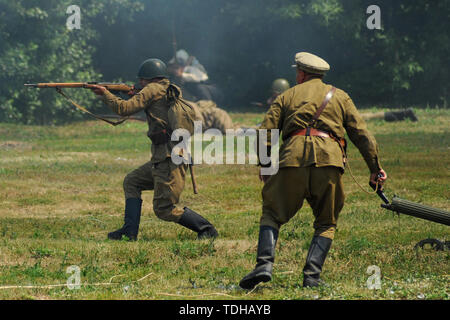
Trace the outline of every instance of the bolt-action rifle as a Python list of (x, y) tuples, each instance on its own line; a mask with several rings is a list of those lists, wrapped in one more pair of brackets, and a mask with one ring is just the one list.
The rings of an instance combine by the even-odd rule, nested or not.
[(92, 89), (95, 85), (102, 86), (109, 90), (114, 94), (124, 97), (123, 95), (130, 97), (136, 94), (140, 90), (134, 86), (130, 86), (126, 84), (120, 83), (109, 83), (87, 82), (75, 82), (71, 83), (47, 83), (27, 84), (23, 84), (28, 87), (39, 88), (53, 88), (73, 105), (78, 109), (88, 114), (97, 119), (102, 120), (114, 126), (122, 123), (130, 117), (124, 117), (116, 121), (112, 121), (106, 118), (92, 113), (85, 108), (81, 106), (74, 101), (65, 94), (62, 90), (62, 88), (79, 88)]
[[(119, 117), (119, 120), (115, 121), (110, 120), (107, 118), (114, 118), (117, 116), (103, 115), (97, 115), (92, 113), (85, 108), (81, 106), (71, 99), (63, 92), (62, 93), (62, 88), (81, 88), (92, 89), (94, 85), (103, 86), (114, 94), (124, 93), (131, 97), (132, 96), (139, 92), (141, 88), (134, 86), (130, 86), (125, 84), (107, 83), (88, 82), (80, 83), (47, 83), (27, 84), (24, 85), (28, 87), (41, 88), (55, 88), (57, 92), (63, 96), (77, 108), (87, 113), (97, 119), (102, 120), (114, 126), (118, 125), (131, 118), (132, 119), (141, 120), (145, 121), (145, 119), (130, 116), (124, 117)], [(192, 180), (193, 188), (195, 194), (199, 193), (198, 192), (194, 173), (193, 164), (189, 164), (189, 168)], [(174, 44), (176, 47), (176, 40), (174, 40)]]
[(25, 86), (39, 88), (83, 88), (92, 89), (94, 85), (102, 86), (106, 88), (110, 91), (124, 92), (128, 93), (129, 92), (133, 94), (134, 87), (121, 83), (109, 83), (87, 82), (76, 82), (72, 83), (45, 83), (29, 84), (25, 84)]

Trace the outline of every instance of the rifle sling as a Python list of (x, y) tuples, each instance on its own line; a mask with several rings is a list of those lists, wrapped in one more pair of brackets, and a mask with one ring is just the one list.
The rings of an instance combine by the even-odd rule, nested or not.
[(93, 113), (78, 104), (69, 97), (58, 87), (56, 87), (56, 91), (60, 94), (66, 99), (74, 106), (78, 109), (86, 113), (95, 118), (106, 122), (114, 126), (116, 126), (126, 121), (130, 117), (125, 117), (117, 121), (112, 121), (100, 116)]

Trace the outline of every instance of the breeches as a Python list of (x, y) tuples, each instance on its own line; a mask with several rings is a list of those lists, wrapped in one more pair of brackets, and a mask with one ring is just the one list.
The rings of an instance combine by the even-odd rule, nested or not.
[(325, 167), (292, 167), (280, 168), (278, 172), (267, 180), (262, 190), (263, 206), (263, 211), (260, 224), (269, 226), (278, 229), (292, 218), (302, 206), (305, 198), (311, 206), (315, 218), (313, 226), (315, 230), (315, 235), (333, 239), (337, 224), (338, 216), (343, 207), (345, 198), (342, 180), (342, 174), (339, 168), (329, 166)]
[(185, 180), (185, 165), (176, 165), (168, 158), (160, 163), (154, 163), (148, 162), (128, 174), (125, 178), (123, 184), (125, 199), (132, 198), (141, 198), (142, 191), (147, 190), (154, 190), (153, 205), (153, 209), (158, 218), (167, 221), (178, 222), (183, 211), (175, 206), (179, 201), (180, 196), (184, 188)]

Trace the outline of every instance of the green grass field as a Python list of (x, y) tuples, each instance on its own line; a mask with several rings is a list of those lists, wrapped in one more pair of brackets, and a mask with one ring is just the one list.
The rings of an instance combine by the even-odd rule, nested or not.
[[(277, 248), (273, 280), (249, 292), (239, 289), (238, 283), (254, 266), (261, 208), (261, 183), (257, 177), (258, 169), (253, 165), (200, 165), (195, 168), (200, 193), (194, 196), (189, 176), (179, 205), (194, 209), (216, 225), (221, 236), (215, 241), (196, 241), (194, 233), (178, 225), (158, 220), (152, 210), (152, 191), (144, 192), (139, 242), (114, 242), (106, 239), (107, 233), (121, 226), (123, 219), (123, 179), (128, 172), (150, 159), (149, 141), (146, 135), (146, 123), (129, 122), (114, 128), (99, 121), (90, 121), (58, 127), (46, 127), (0, 124), (0, 299), (445, 299), (449, 299), (450, 251), (415, 250), (413, 245), (425, 238), (450, 239), (449, 227), (403, 215), (399, 217), (381, 208), (379, 197), (362, 192), (347, 172), (344, 176), (346, 204), (340, 216), (337, 234), (321, 276), (329, 285), (318, 289), (302, 289), (302, 270), (313, 231), (311, 209), (306, 204), (291, 221), (281, 229)], [(390, 123), (375, 121), (368, 123), (380, 146), (381, 162), (389, 177), (385, 193), (449, 211), (450, 185), (450, 109), (415, 110), (421, 121)], [(354, 176), (369, 191), (367, 184), (369, 173), (355, 146), (349, 145), (350, 163)], [(233, 120), (243, 126), (254, 125), (262, 120), (263, 113), (232, 113)], [(367, 289), (368, 266), (378, 266), (381, 272), (381, 289), (373, 290)], [(65, 286), (71, 274), (65, 271), (74, 264), (80, 268), (81, 288), (72, 290)]]

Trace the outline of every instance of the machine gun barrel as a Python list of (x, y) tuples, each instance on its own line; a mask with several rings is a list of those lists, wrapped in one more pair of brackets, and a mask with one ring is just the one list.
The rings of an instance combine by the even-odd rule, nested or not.
[(422, 204), (416, 203), (394, 196), (392, 203), (388, 204), (382, 204), (381, 206), (386, 209), (399, 213), (409, 215), (418, 218), (450, 226), (450, 212), (440, 209), (430, 207)]
[[(391, 203), (384, 193), (384, 189), (382, 188), (377, 189), (377, 194), (382, 200), (385, 204), (381, 204), (381, 207), (400, 214), (404, 214), (412, 216), (418, 218), (450, 226), (450, 212), (440, 209), (430, 207), (422, 204), (416, 203), (394, 196)], [(375, 190), (375, 185), (370, 183), (369, 185)]]

